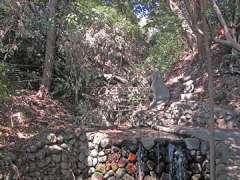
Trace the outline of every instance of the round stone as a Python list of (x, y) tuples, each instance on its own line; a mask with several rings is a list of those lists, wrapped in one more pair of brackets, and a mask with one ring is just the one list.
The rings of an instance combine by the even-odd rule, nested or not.
[(113, 170), (111, 170), (105, 173), (107, 174), (104, 175), (104, 179), (108, 179), (110, 177), (114, 176), (114, 174), (115, 174)]
[(104, 151), (100, 151), (98, 154), (99, 157), (105, 156), (105, 152)]
[(92, 164), (95, 168), (96, 164), (97, 166), (98, 160), (97, 158), (93, 158)]
[(116, 178), (119, 179), (123, 177), (124, 175), (125, 173), (126, 175), (126, 169), (124, 168), (119, 168), (116, 172)]
[(184, 140), (184, 141), (186, 145), (186, 147), (190, 150), (198, 150), (200, 145), (200, 143), (199, 139), (195, 138), (187, 138), (185, 139)]
[(109, 138), (103, 138), (105, 139), (101, 139), (100, 144), (100, 145), (102, 148), (106, 148), (110, 143), (110, 142)]
[(56, 135), (57, 134), (51, 133), (47, 135), (47, 143), (56, 143), (57, 142), (57, 138)]
[(95, 168), (94, 167), (90, 167), (88, 171), (88, 174), (91, 175), (95, 172)]
[(95, 149), (94, 149), (90, 152), (90, 156), (93, 157), (97, 157), (98, 155), (98, 151)]
[(87, 161), (88, 166), (91, 167), (93, 166), (93, 158), (90, 156), (88, 156)]
[(53, 154), (52, 158), (54, 162), (59, 163), (61, 159), (61, 156), (58, 154)]
[(99, 163), (98, 165), (97, 163), (96, 170), (97, 171), (104, 174), (106, 173), (106, 165), (102, 163)]
[(99, 162), (103, 163), (107, 161), (107, 156), (101, 156), (103, 157), (98, 157), (98, 162)]
[(149, 160), (147, 162), (147, 166), (151, 172), (152, 170), (153, 172), (153, 170), (155, 167), (155, 163), (153, 161)]

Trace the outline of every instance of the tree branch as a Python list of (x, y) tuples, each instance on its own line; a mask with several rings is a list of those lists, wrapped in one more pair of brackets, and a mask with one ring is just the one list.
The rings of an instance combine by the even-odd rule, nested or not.
[(218, 18), (218, 19), (223, 27), (225, 32), (225, 35), (228, 40), (232, 39), (231, 35), (229, 31), (226, 23), (220, 10), (218, 6), (215, 1), (216, 0), (211, 0), (212, 4), (212, 6)]
[(212, 40), (216, 43), (217, 43), (228, 46), (229, 47), (236, 49), (238, 51), (240, 51), (240, 45), (237, 43), (233, 43), (235, 42), (227, 40), (223, 40), (215, 38)]

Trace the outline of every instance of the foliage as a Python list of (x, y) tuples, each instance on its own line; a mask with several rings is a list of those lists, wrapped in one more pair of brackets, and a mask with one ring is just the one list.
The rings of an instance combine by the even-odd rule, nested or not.
[(3, 150), (0, 150), (0, 159), (3, 159), (5, 156), (6, 158), (7, 152)]
[[(233, 19), (235, 11), (235, 1), (229, 0), (220, 0), (216, 2), (218, 3), (218, 5), (227, 24), (228, 25), (230, 26), (233, 21)], [(213, 31), (216, 32), (221, 26), (221, 25), (215, 13), (211, 7), (212, 6), (209, 6), (207, 15), (209, 24), (210, 24)], [(238, 16), (240, 15), (240, 11), (236, 13), (238, 14)], [(215, 32), (214, 34), (216, 34)]]
[(151, 50), (149, 57), (147, 59), (146, 63), (154, 64), (154, 67), (158, 69), (162, 72), (164, 72), (168, 71), (172, 64), (176, 62), (179, 58), (183, 49), (183, 43), (181, 42), (179, 37), (177, 33), (175, 32), (158, 32), (156, 35), (155, 39), (156, 43)]
[(6, 70), (6, 66), (4, 64), (0, 64), (0, 98), (5, 98), (7, 97), (9, 92), (8, 89), (7, 83), (4, 78)]
[(151, 39), (150, 42), (152, 46), (147, 58), (142, 67), (146, 68), (152, 66), (150, 69), (155, 68), (153, 69), (158, 69), (163, 72), (166, 72), (172, 64), (176, 62), (179, 58), (184, 47), (184, 43), (181, 38), (182, 32), (180, 24), (177, 19), (177, 18), (170, 10), (166, 2), (164, 1), (154, 2), (156, 1), (151, 1), (152, 10), (149, 10), (150, 12), (148, 23), (143, 27), (147, 34), (150, 28), (155, 28), (156, 30)]

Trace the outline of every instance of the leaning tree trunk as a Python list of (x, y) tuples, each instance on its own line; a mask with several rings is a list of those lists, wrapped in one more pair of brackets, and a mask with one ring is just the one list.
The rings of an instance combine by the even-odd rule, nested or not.
[(56, 44), (56, 28), (55, 24), (56, 8), (56, 4), (57, 0), (49, 0), (48, 4), (49, 18), (50, 25), (47, 33), (47, 40), (45, 57), (45, 61), (43, 69), (43, 73), (42, 82), (40, 87), (39, 94), (41, 96), (45, 96), (48, 92), (51, 84), (52, 72), (54, 62), (55, 58)]
[(213, 89), (213, 74), (212, 63), (210, 55), (209, 46), (209, 34), (207, 22), (206, 18), (203, 17), (206, 17), (207, 4), (207, 0), (201, 0), (200, 2), (202, 18), (203, 19), (202, 23), (203, 39), (203, 48), (204, 46), (203, 53), (203, 57), (206, 61), (207, 62), (208, 80), (208, 87), (209, 101), (210, 109), (209, 114), (210, 112), (209, 127), (209, 132), (210, 136), (209, 140), (210, 148), (210, 178), (211, 180), (215, 180), (215, 140), (214, 123), (215, 125), (214, 118), (214, 108)]

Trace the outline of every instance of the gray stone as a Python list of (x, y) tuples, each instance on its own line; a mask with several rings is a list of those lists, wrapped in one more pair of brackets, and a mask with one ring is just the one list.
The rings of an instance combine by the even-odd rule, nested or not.
[(112, 176), (107, 179), (109, 180), (116, 180), (116, 177), (114, 176)]
[(157, 178), (155, 177), (153, 177), (149, 175), (147, 176), (145, 176), (143, 180), (157, 180)]
[(68, 141), (68, 144), (72, 146), (76, 143), (76, 140), (74, 139), (72, 139)]
[(58, 152), (63, 150), (63, 148), (57, 145), (53, 145), (48, 147), (51, 152), (54, 153), (58, 153)]
[(103, 157), (98, 157), (98, 162), (99, 162), (103, 163), (107, 161), (107, 156), (101, 156)]
[(194, 174), (191, 179), (194, 180), (200, 180), (201, 179), (201, 175), (199, 174)]
[(72, 173), (71, 170), (67, 169), (62, 169), (61, 172), (63, 177), (61, 178), (64, 179), (70, 179), (72, 177)]
[(147, 166), (150, 171), (153, 171), (155, 167), (156, 164), (152, 161), (150, 160), (147, 161)]
[(54, 162), (59, 163), (61, 159), (61, 156), (58, 154), (53, 154), (52, 158)]
[(60, 143), (62, 143), (64, 139), (62, 135), (58, 135), (57, 137), (57, 141)]
[(106, 148), (110, 143), (110, 142), (109, 138), (103, 138), (102, 140), (101, 138), (100, 145), (102, 148)]
[(134, 180), (135, 178), (134, 177), (129, 175), (130, 174), (126, 174), (121, 178), (124, 180)]
[(199, 155), (196, 156), (196, 161), (198, 162), (202, 162), (203, 158), (203, 156)]
[(84, 170), (86, 168), (86, 164), (83, 162), (78, 162), (78, 167), (80, 170)]
[(146, 150), (151, 150), (149, 149), (153, 148), (154, 144), (155, 146), (154, 138), (145, 137), (141, 139), (141, 141), (143, 145)]
[(28, 154), (28, 159), (32, 161), (36, 160), (35, 159), (35, 154), (31, 153)]
[(202, 169), (200, 164), (198, 163), (194, 163), (190, 165), (191, 169), (193, 173), (198, 174), (202, 172)]
[(29, 151), (34, 153), (35, 152), (37, 151), (37, 146), (33, 145), (32, 146), (31, 144), (30, 149)]
[(155, 172), (154, 171), (150, 171), (150, 175), (152, 179), (153, 180), (157, 180), (157, 176)]
[(208, 142), (204, 141), (201, 142), (201, 148), (200, 146), (201, 153), (202, 155), (206, 155), (208, 150), (209, 150), (209, 146)]
[(195, 138), (185, 138), (184, 141), (186, 145), (186, 147), (190, 150), (198, 150), (200, 146), (200, 142), (199, 139)]
[(111, 170), (105, 173), (107, 174), (104, 175), (104, 179), (108, 179), (110, 177), (114, 176), (114, 174), (115, 174), (113, 170)]
[(98, 162), (97, 158), (94, 158), (90, 156), (88, 156), (87, 161), (89, 167), (92, 167), (96, 166)]
[(81, 128), (76, 128), (74, 131), (76, 136), (79, 137), (80, 136), (82, 131)]
[(105, 152), (104, 151), (100, 151), (98, 154), (99, 157), (105, 156)]
[(79, 141), (86, 142), (87, 142), (87, 138), (85, 134), (81, 134), (79, 138), (81, 140)]
[(77, 179), (78, 180), (84, 180), (83, 176), (81, 175), (80, 175), (76, 177)]
[(216, 175), (217, 177), (223, 175), (221, 174), (225, 174), (226, 173), (225, 168), (226, 170), (226, 166), (223, 164), (217, 164), (216, 167)]
[(86, 136), (88, 140), (89, 141), (93, 141), (94, 137), (94, 133), (90, 132), (88, 132), (87, 131)]
[(70, 149), (69, 145), (68, 145), (64, 143), (60, 145), (63, 149), (70, 150)]
[(97, 165), (98, 161), (98, 159), (97, 158), (93, 158), (92, 165), (95, 166)]
[(92, 173), (91, 180), (99, 180), (103, 179), (103, 175), (100, 173), (94, 173), (93, 175)]
[(130, 139), (123, 141), (122, 146), (124, 150), (130, 150), (131, 152), (135, 152), (137, 149), (137, 140), (135, 139)]
[(161, 161), (161, 162), (156, 165), (156, 173), (160, 173), (159, 174), (163, 172), (165, 166), (164, 162)]
[(43, 160), (42, 160), (38, 162), (38, 167), (43, 168), (46, 164), (47, 163)]
[(78, 158), (80, 162), (86, 161), (87, 157), (85, 153), (80, 153), (79, 156), (79, 158)]
[(98, 151), (95, 149), (94, 149), (90, 152), (90, 156), (93, 157), (97, 157), (98, 155)]
[(56, 135), (57, 134), (51, 133), (47, 135), (47, 143), (52, 144), (52, 143), (56, 143), (57, 142), (57, 138)]
[(97, 145), (100, 145), (101, 140), (105, 139), (106, 137), (107, 139), (107, 134), (103, 133), (96, 133), (93, 140), (93, 143)]
[(126, 169), (124, 168), (119, 168), (116, 172), (116, 178), (118, 179), (123, 177), (124, 175), (125, 173), (126, 175)]
[(88, 143), (89, 150), (92, 150), (96, 148), (96, 145), (91, 142)]
[(191, 93), (185, 93), (180, 95), (181, 100), (189, 100), (193, 98), (193, 94)]
[(163, 172), (161, 176), (160, 180), (169, 180), (169, 174), (164, 172)]
[(113, 146), (111, 147), (112, 151), (116, 153), (116, 152), (120, 152), (121, 149), (120, 148), (116, 146)]
[(88, 155), (87, 162), (88, 166), (91, 167), (93, 166), (93, 157), (89, 156)]
[(233, 118), (233, 116), (229, 114), (228, 115), (227, 114), (225, 118), (228, 122), (229, 121)]
[(91, 175), (95, 172), (95, 168), (94, 167), (90, 167), (88, 171), (88, 174)]
[(205, 159), (207, 160), (204, 160), (203, 164), (202, 162), (202, 167), (205, 172), (209, 172), (210, 170), (210, 165), (209, 160)]
[(190, 152), (191, 156), (196, 156), (196, 151), (195, 150), (191, 150)]
[(64, 169), (68, 169), (69, 168), (69, 164), (66, 162), (62, 162), (61, 164), (61, 168)]
[(34, 171), (36, 168), (36, 164), (34, 163), (30, 163), (29, 166), (30, 171)]
[(63, 155), (62, 153), (62, 159), (61, 157), (62, 161), (67, 161), (68, 159), (68, 155), (64, 153)]
[(228, 155), (228, 153), (229, 149), (228, 151), (228, 146), (222, 142), (218, 142), (220, 143), (217, 143), (216, 148), (216, 158), (224, 159), (227, 160), (228, 158), (229, 153)]
[(223, 174), (222, 174), (216, 177), (217, 180), (232, 180), (225, 174), (227, 173)]

